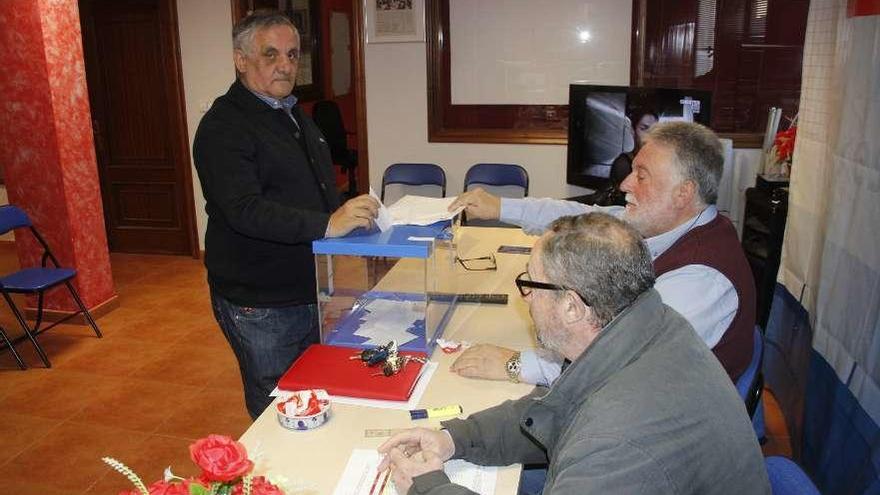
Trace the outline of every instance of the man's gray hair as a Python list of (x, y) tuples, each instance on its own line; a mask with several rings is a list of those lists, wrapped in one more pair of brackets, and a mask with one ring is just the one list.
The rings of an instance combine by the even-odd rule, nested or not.
[(696, 123), (680, 122), (665, 122), (656, 124), (649, 130), (647, 139), (671, 147), (674, 154), (677, 168), (683, 180), (692, 180), (697, 186), (699, 196), (703, 203), (707, 205), (717, 203), (718, 187), (723, 171), (723, 147), (716, 134), (706, 127)]
[(641, 236), (633, 227), (622, 221), (604, 213), (595, 212), (582, 215), (562, 217), (553, 222), (549, 228), (552, 233), (544, 241), (541, 259), (548, 282), (563, 286), (577, 292), (594, 311), (597, 326), (603, 327), (628, 306), (642, 293), (653, 287), (655, 279), (651, 255)]
[(257, 10), (239, 21), (233, 28), (232, 35), (234, 49), (250, 53), (254, 36), (258, 30), (280, 25), (288, 26), (298, 35), (298, 31), (290, 19), (281, 12), (273, 10)]

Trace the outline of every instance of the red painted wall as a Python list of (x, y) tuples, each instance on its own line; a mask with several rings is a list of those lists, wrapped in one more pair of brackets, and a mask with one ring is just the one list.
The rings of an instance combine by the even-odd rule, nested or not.
[[(5, 71), (0, 83), (3, 110), (0, 114), (0, 160), (5, 164), (5, 176), (9, 201), (25, 209), (64, 266), (77, 268), (78, 273), (75, 282), (87, 306), (94, 306), (110, 300), (115, 294), (112, 280), (91, 126), (91, 121), (84, 69), (77, 0), (1, 0), (0, 5), (0, 45), (7, 47), (0, 56)], [(22, 267), (39, 265), (40, 248), (27, 232), (22, 231), (15, 239)], [(75, 308), (67, 293), (56, 292), (46, 301), (49, 308), (67, 310)]]

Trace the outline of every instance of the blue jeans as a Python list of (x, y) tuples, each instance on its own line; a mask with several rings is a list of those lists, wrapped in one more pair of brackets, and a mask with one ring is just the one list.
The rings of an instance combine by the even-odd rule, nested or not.
[(520, 477), (518, 495), (541, 495), (547, 479), (548, 467), (546, 464), (538, 465), (533, 464), (531, 465), (524, 465)]
[(251, 417), (255, 420), (273, 400), (269, 395), (282, 375), (309, 345), (320, 342), (317, 304), (312, 304), (266, 308), (256, 308), (237, 306), (211, 290), (212, 307), (215, 317), (238, 361), (243, 384), (246, 406)]

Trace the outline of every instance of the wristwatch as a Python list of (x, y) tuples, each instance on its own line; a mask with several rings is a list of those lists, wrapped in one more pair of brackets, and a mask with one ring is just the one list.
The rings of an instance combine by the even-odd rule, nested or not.
[(520, 352), (516, 352), (513, 356), (510, 357), (506, 363), (506, 372), (510, 381), (517, 384), (520, 380), (521, 362), (521, 356)]

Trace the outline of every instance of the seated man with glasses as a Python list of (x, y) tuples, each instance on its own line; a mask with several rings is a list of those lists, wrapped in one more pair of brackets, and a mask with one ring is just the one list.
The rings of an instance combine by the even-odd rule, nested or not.
[[(724, 494), (770, 494), (770, 488), (762, 456), (742, 401), (717, 360), (682, 316), (664, 304), (653, 286), (655, 278), (649, 250), (633, 228), (607, 214), (595, 213), (557, 219), (535, 245), (526, 272), (515, 281), (528, 303), (540, 344), (571, 361), (551, 389), (538, 386), (532, 393), (460, 419), (443, 422), (443, 430), (417, 428), (399, 432), (378, 448), (385, 456), (378, 470), (390, 469), (398, 493), (443, 495), (473, 493), (451, 482), (443, 471), (443, 462), (454, 457), (483, 465), (506, 465), (514, 463), (549, 463), (544, 495), (597, 493)], [(689, 366), (669, 366), (686, 361)]]
[[(715, 205), (723, 162), (721, 143), (712, 131), (698, 124), (679, 122), (655, 124), (649, 131), (644, 145), (634, 159), (632, 172), (620, 186), (626, 196), (627, 206), (596, 207), (568, 201), (530, 198), (518, 199), (498, 198), (480, 189), (465, 192), (449, 208), (465, 207), (470, 218), (495, 219), (519, 225), (528, 233), (539, 233), (556, 217), (591, 211), (602, 211), (627, 221), (645, 237), (658, 276), (656, 289), (665, 303), (683, 315), (718, 358), (732, 380), (736, 380), (748, 366), (753, 352), (753, 331), (756, 315), (756, 293), (751, 271), (731, 222), (719, 213)], [(546, 351), (518, 351), (492, 345), (476, 345), (461, 354), (451, 370), (468, 377), (550, 384), (559, 375), (562, 358)]]

